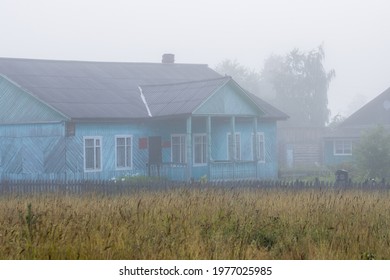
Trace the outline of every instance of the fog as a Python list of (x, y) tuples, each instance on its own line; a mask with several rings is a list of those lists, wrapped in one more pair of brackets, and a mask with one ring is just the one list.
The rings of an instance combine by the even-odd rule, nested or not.
[(109, 61), (160, 62), (162, 53), (175, 53), (177, 63), (206, 63), (213, 68), (224, 59), (235, 59), (241, 64), (260, 71), (266, 58), (272, 54), (284, 55), (295, 47), (307, 52), (323, 43), (326, 55), (325, 62), (326, 69), (335, 69), (336, 77), (331, 83), (328, 94), (330, 110), (333, 116), (337, 114), (347, 115), (375, 97), (390, 86), (390, 31), (389, 2), (384, 0), (357, 1), (323, 0), (275, 0), (271, 1), (247, 0), (184, 0), (178, 1), (136, 0), (0, 0), (0, 57)]

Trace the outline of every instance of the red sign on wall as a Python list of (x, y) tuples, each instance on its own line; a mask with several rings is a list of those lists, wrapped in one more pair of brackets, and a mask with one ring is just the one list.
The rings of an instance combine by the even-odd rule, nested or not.
[(146, 138), (139, 138), (139, 149), (147, 149), (148, 147), (148, 139)]

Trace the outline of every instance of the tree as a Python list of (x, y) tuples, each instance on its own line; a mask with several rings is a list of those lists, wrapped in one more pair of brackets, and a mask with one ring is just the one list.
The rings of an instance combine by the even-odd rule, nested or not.
[(334, 128), (340, 125), (346, 118), (347, 117), (340, 115), (342, 114), (338, 114), (333, 117), (328, 125), (328, 127), (333, 128)]
[(285, 56), (281, 56), (273, 55), (266, 59), (261, 75), (261, 81), (263, 85), (271, 85), (273, 89), (274, 99), (274, 105), (279, 108), (290, 116), (289, 124), (297, 126), (324, 126), (329, 120), (330, 112), (328, 108), (328, 101), (327, 94), (330, 82), (335, 76), (335, 71), (333, 70), (326, 72), (323, 65), (325, 54), (322, 46), (319, 47), (306, 53), (302, 52), (298, 49), (293, 50)]
[(379, 126), (375, 128), (368, 131), (362, 136), (358, 145), (354, 150), (355, 158), (355, 162), (357, 167), (359, 171), (364, 177), (373, 178), (380, 178), (378, 179), (389, 177), (390, 163), (390, 134), (383, 127)]
[(235, 60), (226, 59), (217, 65), (215, 69), (219, 74), (231, 76), (237, 83), (245, 89), (254, 94), (259, 94), (260, 84), (260, 76), (257, 72), (246, 67), (240, 64)]

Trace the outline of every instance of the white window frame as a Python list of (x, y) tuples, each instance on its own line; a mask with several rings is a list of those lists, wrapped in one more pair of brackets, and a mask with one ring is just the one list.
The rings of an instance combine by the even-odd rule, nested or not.
[(230, 143), (229, 139), (231, 135), (230, 131), (228, 134), (227, 132), (227, 160), (230, 161), (234, 159), (240, 161), (241, 159), (241, 133), (237, 132), (235, 132), (235, 136), (236, 138), (234, 142), (233, 153), (233, 155), (230, 155)]
[[(338, 139), (333, 141), (333, 151), (335, 156), (352, 156), (353, 150), (353, 144), (352, 140), (348, 139)], [(342, 146), (341, 151), (342, 152), (338, 152), (336, 146), (337, 148), (337, 144), (339, 144)], [(350, 152), (346, 152), (347, 149), (351, 151)]]
[[(261, 163), (265, 163), (265, 155), (266, 157), (265, 148), (265, 136), (264, 132), (258, 132), (256, 133), (257, 134), (252, 133), (252, 152), (253, 160), (256, 160)], [(257, 155), (255, 155), (255, 152), (257, 152)], [(263, 139), (262, 140), (262, 141), (259, 140)], [(262, 143), (262, 145), (259, 144)], [(255, 148), (256, 146), (256, 150)]]
[[(193, 135), (193, 165), (196, 166), (203, 166), (207, 165), (207, 156), (208, 158), (207, 152), (208, 154), (207, 147), (207, 134), (205, 133), (196, 133), (194, 134)], [(201, 162), (196, 162), (196, 156), (197, 150), (196, 150), (198, 146), (196, 145), (200, 145), (201, 149)], [(194, 140), (198, 137), (201, 137), (202, 141), (201, 143), (196, 143), (196, 140)]]
[[(174, 165), (176, 163), (181, 164), (185, 164), (187, 163), (186, 144), (186, 134), (172, 134), (171, 137), (171, 161)], [(173, 152), (174, 151), (173, 146), (174, 146), (173, 142), (173, 138), (176, 138), (174, 137), (179, 137), (179, 156), (180, 160), (178, 161), (174, 161), (174, 157)], [(184, 143), (183, 144), (182, 139), (184, 139)]]
[[(98, 172), (102, 171), (103, 167), (102, 143), (102, 137), (100, 136), (84, 136), (83, 139), (83, 147), (84, 167), (84, 172)], [(87, 150), (86, 141), (88, 140), (93, 140), (93, 147), (92, 145), (93, 151), (93, 155), (94, 157), (93, 162), (94, 168), (87, 168), (87, 160), (86, 155), (87, 157), (86, 148)], [(97, 151), (99, 151), (99, 156), (100, 166), (97, 166)], [(90, 148), (92, 147), (87, 147)]]
[[(116, 170), (131, 170), (133, 167), (133, 136), (131, 135), (116, 135), (115, 138), (115, 164)], [(118, 166), (118, 142), (117, 144), (118, 139), (124, 139), (125, 141), (125, 146), (124, 144), (125, 150), (125, 156), (124, 154), (125, 160), (125, 166)], [(130, 165), (128, 165), (128, 159), (127, 161), (128, 155), (128, 147), (130, 147)], [(128, 139), (130, 139), (130, 145), (127, 143)]]

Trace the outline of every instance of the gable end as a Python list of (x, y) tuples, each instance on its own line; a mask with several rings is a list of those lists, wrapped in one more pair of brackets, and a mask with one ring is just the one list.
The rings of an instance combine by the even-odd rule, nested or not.
[(64, 115), (57, 111), (53, 108), (32, 95), (12, 81), (4, 76), (0, 74), (0, 123), (4, 124), (25, 123), (54, 122), (58, 122), (69, 119)]
[(231, 115), (254, 116), (261, 116), (265, 114), (249, 97), (242, 89), (237, 87), (234, 82), (230, 79), (227, 83), (224, 84), (205, 100), (193, 113), (195, 115)]

